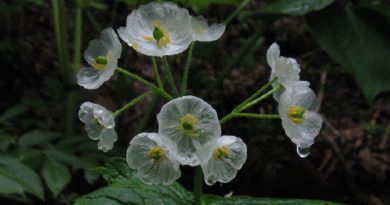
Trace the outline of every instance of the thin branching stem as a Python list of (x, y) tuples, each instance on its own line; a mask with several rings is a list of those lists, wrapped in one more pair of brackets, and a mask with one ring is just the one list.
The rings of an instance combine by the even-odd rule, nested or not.
[(172, 74), (169, 64), (166, 58), (167, 57), (162, 57), (163, 66), (165, 70), (165, 73), (167, 77), (168, 82), (169, 86), (170, 84), (171, 90), (173, 93), (174, 97), (178, 97), (179, 95), (179, 93), (176, 86), (173, 75)]
[(164, 90), (163, 90), (152, 83), (151, 83), (143, 78), (122, 68), (118, 67), (117, 67), (116, 71), (117, 71), (137, 81), (141, 83), (147, 87), (163, 97), (168, 100), (172, 100), (174, 98)]
[(117, 117), (122, 114), (122, 113), (130, 108), (148, 96), (154, 93), (153, 91), (149, 91), (147, 92), (142, 94), (132, 100), (123, 106), (119, 109), (115, 111), (113, 115), (115, 116), (113, 117)]
[(158, 67), (155, 57), (152, 57), (152, 64), (153, 70), (157, 83), (157, 84), (160, 88), (164, 90), (164, 87), (160, 76)]
[(195, 42), (193, 41), (190, 46), (189, 49), (184, 70), (181, 86), (180, 91), (181, 95), (185, 95), (187, 88), (188, 81), (189, 71), (191, 67), (192, 58)]

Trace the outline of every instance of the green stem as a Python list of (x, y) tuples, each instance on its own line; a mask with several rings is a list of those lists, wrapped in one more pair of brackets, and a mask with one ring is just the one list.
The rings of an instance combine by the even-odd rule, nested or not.
[(80, 0), (76, 0), (76, 10), (75, 21), (74, 44), (74, 60), (73, 58), (74, 65), (74, 69), (72, 69), (72, 76), (74, 76), (74, 73), (75, 71), (80, 69), (81, 59), (81, 51), (82, 31), (82, 15), (83, 11), (80, 5)]
[(203, 182), (202, 177), (203, 179), (203, 174), (202, 170), (200, 166), (198, 166), (195, 168), (194, 181), (193, 189), (194, 197), (194, 201), (196, 205), (201, 205), (202, 203), (201, 199), (202, 195), (202, 188)]
[(236, 10), (227, 17), (223, 22), (223, 24), (227, 25), (228, 24), (235, 18), (236, 18), (241, 11), (241, 10), (245, 8), (245, 6), (251, 1), (249, 0), (246, 0), (242, 1), (240, 5), (236, 8)]
[(263, 95), (259, 97), (251, 102), (246, 104), (246, 105), (241, 108), (240, 107), (240, 111), (246, 110), (247, 109), (263, 100), (267, 98), (275, 92), (283, 87), (280, 83), (279, 85), (274, 88)]
[(225, 117), (220, 120), (220, 124), (222, 125), (223, 124), (229, 120), (233, 118), (242, 117), (250, 118), (263, 119), (280, 119), (280, 116), (275, 114), (266, 114), (248, 113), (230, 113), (230, 114), (225, 116)]
[(124, 69), (123, 68), (117, 67), (117, 71), (135, 80), (141, 83), (147, 87), (168, 100), (172, 100), (173, 99), (171, 95), (170, 95), (165, 91), (153, 84), (139, 76)]
[(258, 96), (266, 91), (277, 79), (277, 77), (274, 77), (273, 79), (259, 89), (253, 94), (248, 98), (245, 100), (232, 111), (235, 112), (240, 112), (242, 111), (241, 108), (258, 97)]
[(125, 111), (133, 106), (142, 100), (146, 97), (154, 93), (155, 92), (150, 91), (145, 93), (144, 93), (141, 95), (140, 95), (129, 102), (123, 106), (119, 109), (115, 111), (113, 115), (115, 116), (113, 117), (118, 117), (120, 115)]
[(162, 89), (164, 89), (164, 87), (161, 79), (160, 76), (157, 64), (155, 57), (152, 57), (152, 65), (155, 77), (156, 77), (157, 82), (158, 86)]
[(223, 69), (221, 74), (218, 77), (205, 91), (203, 95), (205, 97), (206, 97), (211, 94), (214, 89), (223, 82), (224, 79), (229, 76), (233, 69), (240, 64), (247, 55), (253, 49), (256, 44), (256, 41), (258, 41), (260, 36), (261, 35), (263, 30), (262, 26), (259, 26), (259, 27), (256, 31), (251, 38), (246, 41), (244, 46), (228, 65), (228, 66)]
[(88, 19), (97, 33), (100, 33), (102, 29), (101, 28), (99, 24), (89, 10), (85, 9), (85, 13)]
[(181, 95), (185, 95), (187, 87), (188, 78), (189, 74), (189, 69), (190, 71), (191, 66), (193, 51), (195, 43), (194, 40), (190, 45), (187, 57), (186, 62), (184, 69), (183, 79), (182, 80), (181, 87), (180, 91)]
[(162, 57), (163, 66), (165, 70), (167, 77), (168, 82), (171, 88), (171, 92), (172, 91), (174, 96), (177, 97), (179, 96), (178, 90), (177, 90), (172, 73), (170, 67), (166, 58), (167, 57)]
[(63, 78), (66, 84), (71, 84), (71, 78), (70, 73), (71, 74), (69, 66), (69, 52), (68, 54), (69, 48), (68, 50), (67, 34), (65, 26), (65, 13), (64, 9), (65, 9), (63, 0), (52, 0), (52, 6), (54, 22), (56, 41), (58, 51), (60, 68), (61, 68), (63, 76)]

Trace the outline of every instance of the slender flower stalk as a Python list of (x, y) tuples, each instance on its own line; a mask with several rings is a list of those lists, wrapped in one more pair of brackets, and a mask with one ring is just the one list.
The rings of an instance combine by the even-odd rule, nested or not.
[(156, 60), (154, 56), (152, 56), (152, 65), (155, 77), (156, 77), (156, 80), (159, 87), (163, 90), (164, 90), (164, 88), (159, 72)]
[(194, 201), (196, 205), (202, 205), (201, 201), (202, 193), (202, 188), (203, 182), (202, 177), (203, 179), (203, 174), (202, 170), (200, 166), (198, 166), (195, 168), (194, 181), (193, 187), (194, 197)]
[(149, 96), (154, 93), (153, 91), (149, 91), (149, 92), (144, 93), (141, 95), (140, 95), (129, 102), (113, 113), (114, 117), (118, 117), (120, 115), (125, 111), (133, 106), (145, 98)]
[(223, 22), (225, 25), (229, 24), (232, 20), (238, 16), (240, 12), (244, 9), (251, 0), (246, 0), (242, 1), (240, 5), (236, 8), (236, 10), (227, 17)]
[(279, 84), (279, 85), (263, 95), (249, 103), (242, 107), (240, 110), (241, 111), (245, 110), (249, 108), (263, 100), (267, 98), (275, 92), (282, 88), (283, 88), (283, 86)]
[(166, 58), (164, 57), (162, 57), (163, 67), (164, 67), (167, 78), (167, 80), (171, 88), (171, 92), (172, 91), (174, 96), (177, 97), (179, 96), (179, 93), (175, 84), (174, 78), (171, 71), (169, 64)]
[(189, 72), (191, 66), (193, 51), (195, 43), (196, 42), (192, 42), (189, 48), (188, 55), (187, 54), (186, 64), (185, 64), (183, 77), (180, 90), (181, 95), (185, 95), (187, 87)]
[(117, 67), (117, 71), (135, 80), (141, 83), (152, 90), (156, 93), (160, 95), (168, 100), (172, 100), (174, 98), (165, 91), (153, 84), (139, 76), (124, 69), (119, 67)]
[(253, 94), (248, 98), (245, 100), (232, 111), (236, 112), (240, 112), (243, 106), (244, 106), (250, 102), (254, 100), (261, 94), (265, 92), (268, 88), (272, 86), (272, 84), (278, 79), (275, 77), (269, 82), (263, 86), (259, 89)]

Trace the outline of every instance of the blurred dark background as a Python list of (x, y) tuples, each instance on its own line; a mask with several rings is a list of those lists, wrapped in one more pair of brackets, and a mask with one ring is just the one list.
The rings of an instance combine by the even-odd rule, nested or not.
[[(242, 137), (248, 146), (248, 159), (243, 168), (231, 183), (204, 187), (206, 193), (226, 194), (230, 193), (260, 197), (321, 199), (352, 204), (382, 205), (390, 203), (389, 173), (390, 163), (390, 83), (389, 2), (377, 0), (335, 1), (272, 1), (252, 0), (228, 26), (222, 38), (216, 42), (196, 44), (189, 82), (189, 94), (201, 96), (215, 107), (221, 117), (229, 113), (234, 107), (268, 81), (270, 73), (265, 57), (266, 49), (275, 41), (281, 46), (281, 55), (295, 58), (301, 65), (301, 79), (309, 81), (320, 98), (324, 125), (307, 158), (301, 158), (296, 154), (295, 147), (285, 135), (279, 120), (234, 119), (223, 125), (223, 133)], [(123, 157), (131, 137), (141, 131), (153, 131), (157, 129), (155, 115), (166, 101), (157, 97), (148, 98), (121, 115), (115, 123), (119, 137), (114, 150), (104, 153), (97, 150), (97, 143), (88, 138), (77, 118), (78, 106), (85, 101), (93, 101), (114, 111), (147, 89), (143, 86), (120, 75), (116, 75), (97, 90), (85, 90), (75, 84), (73, 75), (78, 69), (78, 65), (87, 63), (74, 54), (86, 49), (89, 41), (99, 36), (102, 29), (109, 27), (116, 29), (125, 25), (126, 17), (133, 9), (147, 1), (116, 0), (112, 1), (85, 0), (81, 1), (1, 0), (0, 5), (0, 63), (0, 91), (2, 95), (0, 105), (0, 204), (68, 204), (77, 197), (102, 187), (106, 184), (92, 168), (100, 165), (113, 156)], [(211, 22), (222, 22), (242, 2), (237, 0), (185, 0), (174, 2), (189, 9), (191, 14), (201, 14)], [(123, 43), (123, 49), (119, 65), (152, 81), (153, 77), (150, 58), (136, 52)], [(277, 112), (276, 104), (271, 97), (250, 111), (273, 114)], [(192, 189), (193, 170), (189, 167), (183, 167), (183, 175), (178, 181), (188, 189)], [(172, 62), (173, 72), (180, 78), (186, 53), (168, 59)], [(59, 5), (59, 13), (63, 14), (60, 26), (64, 32), (56, 33), (55, 5)], [(68, 56), (61, 60), (58, 48), (59, 42), (64, 46)], [(81, 31), (77, 32), (77, 15), (81, 15)], [(227, 72), (226, 78), (218, 77)]]

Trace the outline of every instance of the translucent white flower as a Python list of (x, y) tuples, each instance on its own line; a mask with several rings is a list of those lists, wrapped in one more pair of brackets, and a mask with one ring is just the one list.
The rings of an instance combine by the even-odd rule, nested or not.
[(192, 38), (196, 41), (202, 41), (206, 42), (210, 41), (214, 41), (220, 38), (224, 32), (226, 27), (224, 24), (213, 24), (209, 27), (207, 20), (202, 16), (198, 16), (196, 17), (191, 17), (192, 33)]
[(87, 89), (95, 89), (101, 86), (105, 82), (109, 80), (113, 74), (117, 66), (118, 59), (120, 58), (122, 47), (116, 34), (112, 28), (108, 28), (103, 30), (99, 39), (92, 40), (89, 44), (87, 49), (84, 53), (84, 57), (85, 59), (91, 67), (87, 67), (81, 68), (77, 75), (77, 81), (79, 85)]
[(98, 145), (98, 149), (106, 152), (112, 149), (114, 144), (117, 139), (117, 134), (114, 129), (115, 125), (115, 120), (112, 112), (100, 105), (89, 102), (84, 102), (81, 106), (78, 114), (80, 119), (85, 125), (85, 129), (89, 137), (93, 140), (99, 140)]
[(145, 183), (150, 184), (159, 184), (170, 185), (181, 176), (181, 172), (179, 168), (179, 163), (175, 159), (168, 148), (163, 144), (159, 134), (155, 133), (140, 133), (131, 140), (130, 145), (127, 150), (126, 157), (129, 167), (133, 169), (137, 170), (137, 174), (140, 179)]
[(149, 56), (159, 56), (174, 55), (182, 52), (187, 49), (192, 40), (191, 31), (191, 17), (189, 14), (187, 9), (179, 8), (176, 4), (169, 2), (160, 3), (152, 2), (141, 6), (137, 9), (132, 11), (127, 18), (126, 27), (122, 27), (118, 29), (118, 34), (128, 45), (133, 47), (136, 51)]
[(322, 126), (322, 118), (316, 111), (319, 105), (318, 100), (313, 90), (309, 88), (310, 83), (306, 81), (299, 81), (290, 87), (286, 89), (280, 97), (280, 101), (278, 106), (278, 110), (282, 121), (282, 125), (287, 135), (291, 140), (294, 143), (300, 148), (307, 148), (311, 146), (314, 142), (314, 138), (318, 135)]
[(202, 162), (201, 166), (203, 171), (206, 184), (211, 185), (218, 181), (219, 182), (226, 183), (230, 181), (236, 177), (237, 171), (241, 169), (242, 166), (246, 160), (247, 156), (247, 148), (244, 142), (240, 138), (233, 136), (221, 136), (217, 141), (207, 148), (208, 150), (203, 149), (202, 152), (209, 153), (203, 156), (206, 158), (201, 158)]
[[(296, 60), (292, 58), (288, 58), (281, 56), (280, 55), (280, 49), (277, 43), (273, 43), (269, 48), (267, 51), (267, 61), (269, 65), (271, 68), (271, 73), (270, 80), (277, 76), (277, 82), (273, 84), (274, 87), (278, 85), (279, 83), (284, 86), (284, 88), (290, 87), (300, 79), (299, 72), (300, 74), (300, 67)], [(283, 90), (284, 89), (279, 89), (278, 91), (274, 93), (274, 97), (276, 101), (278, 101), (281, 94), (282, 94)]]
[(195, 152), (200, 147), (213, 140), (221, 136), (221, 130), (216, 111), (207, 103), (201, 99), (193, 96), (185, 96), (173, 100), (164, 105), (157, 116), (159, 127), (159, 132), (164, 138), (164, 142), (167, 142), (174, 152), (180, 164), (195, 166), (200, 164), (200, 161)]

